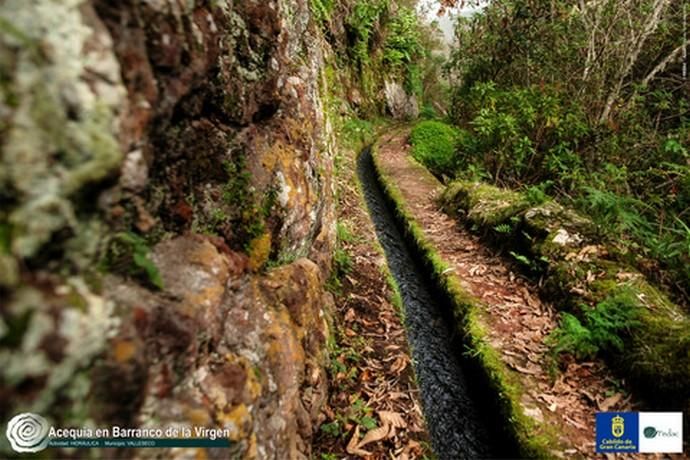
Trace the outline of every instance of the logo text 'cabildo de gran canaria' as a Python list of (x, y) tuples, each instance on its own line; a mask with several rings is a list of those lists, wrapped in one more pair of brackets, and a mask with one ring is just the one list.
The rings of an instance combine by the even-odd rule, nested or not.
[(596, 413), (596, 451), (604, 453), (621, 452), (637, 452), (639, 448), (638, 435), (638, 420), (637, 413), (622, 412), (618, 413)]
[(37, 414), (27, 413), (15, 415), (8, 423), (6, 435), (13, 450), (17, 452), (37, 452), (45, 449), (48, 445), (49, 440), (48, 436), (49, 430), (49, 425), (46, 419)]

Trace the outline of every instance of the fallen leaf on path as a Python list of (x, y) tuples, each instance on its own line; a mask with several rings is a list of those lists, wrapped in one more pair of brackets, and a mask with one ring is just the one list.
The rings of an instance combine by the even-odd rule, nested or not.
[(582, 389), (582, 394), (586, 396), (592, 403), (597, 403), (597, 399), (589, 391)]
[(533, 366), (531, 365), (528, 367), (523, 367), (513, 363), (508, 362), (509, 366), (514, 369), (521, 373), (531, 375), (538, 375), (541, 373), (541, 369), (537, 366)]
[(353, 286), (357, 286), (358, 282), (359, 281), (357, 281), (348, 275), (345, 276), (345, 277)]
[(413, 458), (418, 458), (423, 452), (420, 444), (414, 440), (410, 440), (403, 450), (397, 458), (397, 460), (409, 460), (411, 454)]
[(405, 421), (399, 413), (391, 411), (379, 411), (378, 414), (383, 424), (392, 426), (396, 428), (405, 428), (407, 425)]
[(352, 437), (348, 443), (346, 449), (347, 453), (351, 455), (356, 455), (364, 457), (365, 456), (371, 455), (371, 453), (359, 448), (359, 424), (355, 428), (355, 429)]
[(540, 422), (543, 422), (544, 418), (542, 413), (540, 409), (536, 407), (524, 407), (524, 414), (535, 419)]
[(617, 393), (602, 401), (602, 402), (598, 404), (599, 409), (604, 412), (608, 411), (610, 409), (615, 406), (619, 402), (620, 402), (623, 397), (622, 393)]
[(397, 358), (393, 364), (390, 369), (391, 371), (392, 372), (399, 375), (407, 366), (407, 361), (408, 361), (405, 356), (401, 355), (397, 357)]
[(369, 430), (361, 441), (357, 444), (356, 448), (359, 449), (370, 443), (379, 441), (387, 438), (392, 428), (388, 425), (383, 425), (383, 426)]

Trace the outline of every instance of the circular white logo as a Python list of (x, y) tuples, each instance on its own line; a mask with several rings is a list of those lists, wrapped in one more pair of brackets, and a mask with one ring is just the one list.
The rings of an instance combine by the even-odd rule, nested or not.
[(48, 437), (49, 427), (47, 420), (39, 415), (31, 413), (23, 413), (17, 415), (10, 420), (7, 427), (6, 434), (13, 450), (17, 452), (35, 452), (40, 451), (46, 448), (49, 441)]

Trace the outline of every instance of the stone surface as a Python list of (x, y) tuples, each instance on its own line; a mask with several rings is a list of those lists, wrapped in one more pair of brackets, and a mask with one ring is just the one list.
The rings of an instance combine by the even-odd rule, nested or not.
[[(7, 420), (15, 413), (32, 409), (62, 427), (194, 425), (229, 429), (233, 456), (248, 458), (310, 458), (312, 430), (325, 397), (326, 319), (332, 299), (322, 288), (330, 270), (335, 235), (330, 131), (322, 109), (322, 54), (307, 2), (219, 1), (204, 2), (75, 0), (9, 0), (0, 4), (0, 279), (0, 419)], [(120, 454), (141, 457), (227, 458), (227, 451), (177, 449), (169, 451), (145, 450)]]
[(416, 96), (407, 94), (404, 88), (400, 83), (392, 81), (385, 81), (384, 86), (384, 91), (387, 109), (393, 118), (401, 120), (412, 120), (417, 118), (419, 114), (419, 109)]

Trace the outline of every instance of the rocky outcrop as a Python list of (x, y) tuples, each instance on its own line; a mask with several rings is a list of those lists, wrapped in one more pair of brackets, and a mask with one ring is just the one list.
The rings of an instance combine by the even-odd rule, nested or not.
[[(115, 3), (104, 0), (8, 0), (0, 5), (0, 301), (1, 419), (26, 410), (40, 413), (58, 427), (192, 425), (230, 429), (234, 454), (245, 458), (309, 457), (312, 432), (325, 394), (324, 359), (330, 297), (322, 288), (330, 269), (334, 237), (332, 158), (329, 125), (321, 107), (321, 51), (307, 2), (128, 0)], [(177, 449), (171, 452), (137, 451), (136, 456), (188, 456), (195, 453)]]
[(394, 119), (403, 120), (412, 120), (417, 118), (419, 114), (419, 109), (416, 96), (408, 94), (400, 83), (392, 81), (385, 81), (384, 87), (384, 91), (386, 102), (386, 107), (388, 111)]

